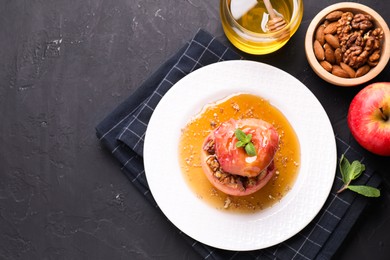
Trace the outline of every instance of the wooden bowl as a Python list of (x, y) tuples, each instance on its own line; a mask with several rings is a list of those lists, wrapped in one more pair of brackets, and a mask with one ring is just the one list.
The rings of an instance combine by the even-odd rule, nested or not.
[[(374, 78), (384, 69), (388, 62), (390, 57), (390, 35), (389, 28), (383, 18), (374, 10), (364, 5), (350, 2), (342, 2), (329, 6), (318, 13), (314, 18), (310, 24), (307, 31), (305, 41), (305, 50), (308, 62), (316, 74), (323, 79), (328, 82), (335, 85), (347, 87), (356, 86), (368, 82)], [(377, 65), (371, 68), (369, 72), (359, 77), (346, 78), (334, 75), (330, 72), (326, 70), (321, 66), (319, 61), (316, 57), (313, 46), (315, 40), (317, 28), (323, 24), (326, 19), (325, 18), (328, 14), (337, 10), (345, 12), (349, 11), (355, 14), (359, 13), (372, 15), (374, 28), (378, 27), (383, 30), (383, 37), (381, 41), (381, 56)]]

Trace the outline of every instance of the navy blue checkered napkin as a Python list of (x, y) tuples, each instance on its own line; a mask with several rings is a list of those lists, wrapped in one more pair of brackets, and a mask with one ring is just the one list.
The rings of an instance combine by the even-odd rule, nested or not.
[[(224, 60), (242, 59), (239, 55), (226, 47), (205, 31), (199, 30), (195, 37), (168, 60), (153, 74), (126, 100), (111, 113), (96, 127), (97, 135), (104, 145), (120, 163), (123, 171), (134, 185), (140, 190), (151, 203), (156, 204), (150, 192), (145, 176), (142, 157), (143, 153), (143, 146), (146, 128), (155, 107), (164, 94), (179, 80), (196, 69), (209, 64)], [(367, 199), (351, 192), (347, 192), (337, 195), (336, 190), (342, 186), (339, 170), (331, 192), (323, 208), (311, 223), (298, 234), (284, 242), (269, 248), (246, 252), (236, 252), (217, 249), (198, 242), (183, 234), (184, 239), (205, 259), (325, 259), (329, 259), (336, 251), (366, 205)], [(359, 179), (359, 183), (378, 187), (380, 181), (378, 176), (374, 173), (367, 160), (354, 150), (345, 142), (336, 136), (338, 159), (343, 152), (350, 161), (359, 160), (366, 164), (366, 171)]]

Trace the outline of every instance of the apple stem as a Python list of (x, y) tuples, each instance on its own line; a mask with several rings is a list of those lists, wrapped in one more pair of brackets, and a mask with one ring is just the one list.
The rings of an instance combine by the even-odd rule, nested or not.
[(381, 116), (383, 120), (387, 121), (389, 118), (384, 112), (383, 107), (380, 107), (379, 109), (381, 113)]

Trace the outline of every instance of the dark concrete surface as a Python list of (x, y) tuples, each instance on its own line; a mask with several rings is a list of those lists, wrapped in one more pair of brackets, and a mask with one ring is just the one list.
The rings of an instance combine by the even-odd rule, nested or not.
[[(144, 199), (121, 172), (117, 163), (101, 146), (95, 136), (94, 126), (123, 100), (165, 60), (194, 35), (198, 28), (204, 28), (228, 45), (220, 24), (218, 1), (184, 0), (45, 0), (0, 0), (0, 259), (199, 259), (198, 255), (185, 242), (173, 226)], [(314, 15), (323, 8), (338, 1), (323, 1), (305, 0), (305, 13), (300, 29), (285, 47), (273, 54), (257, 57), (242, 54), (245, 58), (260, 61), (279, 67), (301, 80), (319, 99), (327, 111), (334, 127), (345, 139), (353, 141), (346, 124), (346, 115), (349, 103), (360, 88), (341, 88), (330, 85), (316, 76), (306, 61), (303, 43), (306, 29)], [(390, 255), (390, 158), (375, 157), (384, 179), (381, 199), (371, 199), (368, 206), (334, 259), (388, 259)], [(367, 1), (357, 1), (376, 9), (390, 24), (390, 9), (387, 1)], [(375, 81), (390, 81), (389, 64), (385, 70)]]

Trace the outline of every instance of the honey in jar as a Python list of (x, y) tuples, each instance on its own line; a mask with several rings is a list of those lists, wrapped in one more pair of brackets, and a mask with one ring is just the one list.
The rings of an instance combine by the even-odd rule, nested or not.
[(228, 39), (238, 48), (245, 52), (252, 54), (265, 54), (273, 52), (285, 45), (298, 28), (302, 19), (303, 13), (303, 5), (302, 0), (279, 0), (271, 1), (274, 12), (285, 20), (287, 24), (283, 29), (275, 31), (267, 30), (267, 24), (270, 19), (270, 16), (262, 0), (220, 0), (220, 13), (223, 29)]

